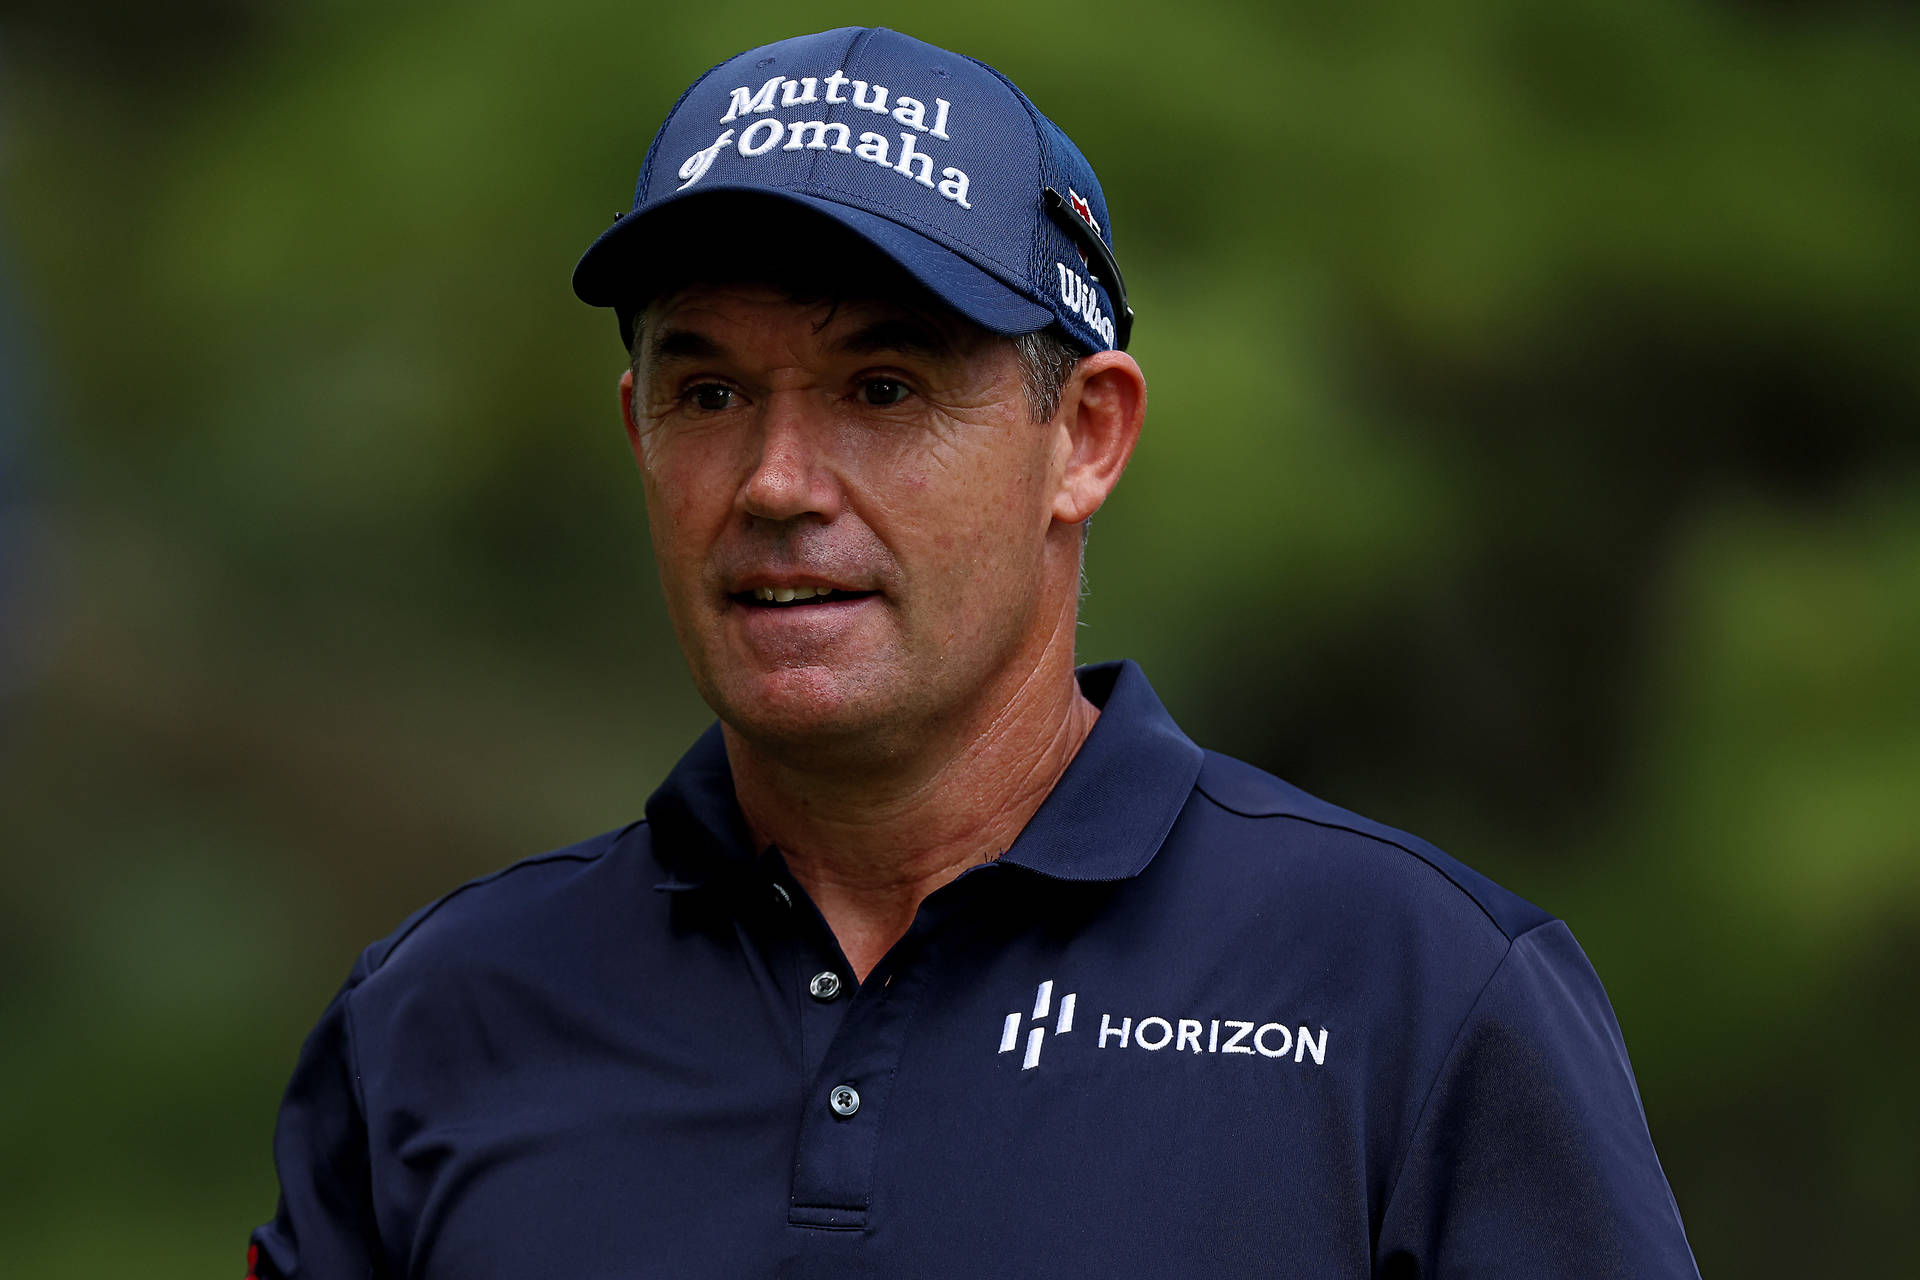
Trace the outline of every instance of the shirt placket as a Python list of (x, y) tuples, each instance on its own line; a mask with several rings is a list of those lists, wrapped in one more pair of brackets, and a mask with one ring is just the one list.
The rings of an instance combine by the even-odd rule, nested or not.
[(784, 972), (798, 1021), (803, 1074), (811, 1081), (822, 1069), (829, 1049), (845, 1021), (859, 989), (850, 966), (823, 919), (798, 885), (781, 873), (774, 879), (774, 888), (787, 924)]
[[(922, 951), (923, 919), (893, 948), (863, 983), (855, 984), (845, 958), (827, 927), (798, 886), (789, 884), (801, 936), (812, 935), (812, 945), (799, 946), (795, 982), (801, 988), (803, 1039), (810, 1080), (803, 1094), (788, 1219), (791, 1226), (834, 1231), (862, 1231), (869, 1225), (874, 1175), (886, 1116), (921, 981), (910, 961)], [(830, 986), (835, 994), (823, 998), (819, 991)]]

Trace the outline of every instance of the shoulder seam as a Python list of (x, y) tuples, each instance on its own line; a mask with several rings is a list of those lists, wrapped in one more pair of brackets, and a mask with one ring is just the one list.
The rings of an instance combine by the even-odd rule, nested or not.
[(1446, 1072), (1448, 1065), (1458, 1051), (1461, 1038), (1494, 983), (1512, 959), (1521, 942), (1541, 931), (1565, 923), (1555, 917), (1532, 926), (1511, 938), (1508, 946), (1494, 965), (1466, 1008), (1449, 1042), (1446, 1052), (1442, 1054), (1408, 1133), (1406, 1148), (1401, 1152), (1383, 1205), (1390, 1205), (1395, 1198), (1408, 1161), (1433, 1105), (1433, 1096)]
[(1349, 824), (1316, 819), (1296, 812), (1284, 811), (1261, 813), (1250, 812), (1227, 803), (1211, 793), (1197, 780), (1195, 790), (1219, 808), (1244, 818), (1253, 819), (1280, 818), (1343, 832), (1398, 850), (1415, 858), (1439, 875), (1459, 893), (1468, 898), (1509, 945), (1518, 937), (1508, 932), (1480, 898), (1419, 850), (1405, 843)]
[(1383, 1210), (1393, 1203), (1399, 1184), (1433, 1103), (1433, 1095), (1459, 1047), (1460, 1038), (1494, 982), (1513, 953), (1512, 941), (1492, 967), (1471, 1001), (1466, 1006), (1445, 1051), (1440, 1057), (1428, 1086), (1422, 1097), (1420, 1108), (1408, 1130), (1405, 1148), (1401, 1151), (1382, 1206)]
[(470, 890), (490, 884), (522, 869), (557, 862), (592, 862), (603, 858), (622, 842), (633, 829), (647, 824), (643, 818), (618, 829), (605, 839), (605, 844), (594, 852), (581, 852), (577, 846), (530, 856), (459, 885), (428, 905), (388, 943), (377, 964), (370, 967), (366, 976), (370, 977), (384, 968), (397, 950), (423, 925), (451, 901)]

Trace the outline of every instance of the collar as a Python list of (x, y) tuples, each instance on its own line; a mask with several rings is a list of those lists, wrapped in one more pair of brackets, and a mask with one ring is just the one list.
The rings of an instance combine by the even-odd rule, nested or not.
[[(1081, 667), (1076, 674), (1082, 693), (1103, 712), (1055, 787), (1000, 860), (1060, 880), (1091, 882), (1127, 879), (1139, 874), (1151, 861), (1186, 802), (1200, 770), (1203, 753), (1175, 724), (1136, 663), (1126, 661)], [(664, 891), (690, 890), (716, 878), (730, 878), (752, 867), (757, 857), (736, 801), (721, 730), (717, 722), (692, 746), (646, 803), (654, 850), (670, 874), (655, 887)]]

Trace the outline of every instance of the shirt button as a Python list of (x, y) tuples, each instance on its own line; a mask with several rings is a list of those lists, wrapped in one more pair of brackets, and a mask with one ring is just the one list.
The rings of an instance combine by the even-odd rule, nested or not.
[(841, 981), (837, 974), (830, 970), (815, 974), (809, 984), (810, 994), (820, 1002), (831, 1002), (841, 991)]
[(832, 1110), (841, 1117), (851, 1117), (858, 1111), (860, 1104), (859, 1093), (850, 1085), (843, 1084), (831, 1090), (829, 1102)]
[(793, 906), (791, 895), (783, 885), (776, 881), (772, 885), (776, 901), (781, 905), (789, 908)]

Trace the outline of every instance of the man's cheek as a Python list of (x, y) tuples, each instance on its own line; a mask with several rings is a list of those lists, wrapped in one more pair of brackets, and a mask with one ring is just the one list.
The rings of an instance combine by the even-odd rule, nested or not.
[(665, 558), (693, 539), (694, 531), (702, 527), (702, 510), (712, 504), (692, 482), (692, 478), (659, 472), (649, 475), (645, 490), (649, 526), (653, 537), (656, 555)]

